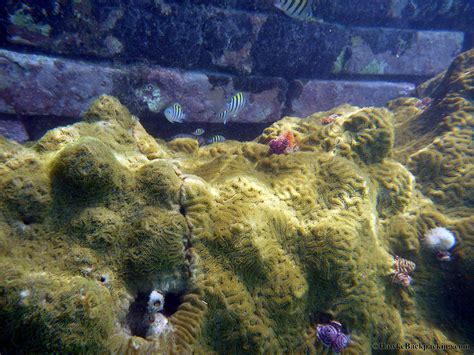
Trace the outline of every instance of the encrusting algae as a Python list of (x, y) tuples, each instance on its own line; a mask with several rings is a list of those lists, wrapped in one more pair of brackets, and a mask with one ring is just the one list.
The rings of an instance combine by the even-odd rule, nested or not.
[[(425, 89), (432, 102), (421, 111), (414, 97), (391, 101), (386, 108), (343, 106), (302, 119), (287, 117), (271, 125), (253, 142), (228, 141), (200, 147), (194, 139), (184, 138), (167, 143), (155, 141), (117, 99), (103, 95), (92, 104), (81, 123), (51, 130), (31, 148), (0, 138), (0, 352), (121, 353), (321, 353), (330, 347), (346, 354), (370, 354), (375, 344), (442, 344), (446, 346), (472, 342), (474, 282), (473, 141), (474, 50), (458, 56), (443, 78)], [(449, 229), (457, 239), (450, 261), (441, 262), (421, 241), (422, 236), (437, 226)], [(283, 149), (270, 155), (268, 142), (289, 135), (296, 149)]]

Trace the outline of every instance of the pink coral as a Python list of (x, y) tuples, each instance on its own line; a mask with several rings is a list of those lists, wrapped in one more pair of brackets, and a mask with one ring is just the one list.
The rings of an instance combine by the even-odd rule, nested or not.
[(294, 135), (290, 130), (281, 135), (275, 139), (273, 139), (268, 143), (269, 147), (269, 154), (279, 154), (290, 153), (298, 150), (298, 147), (295, 141)]
[(280, 136), (279, 138), (273, 139), (269, 142), (269, 154), (284, 154), (289, 145), (289, 142), (287, 138), (283, 137)]

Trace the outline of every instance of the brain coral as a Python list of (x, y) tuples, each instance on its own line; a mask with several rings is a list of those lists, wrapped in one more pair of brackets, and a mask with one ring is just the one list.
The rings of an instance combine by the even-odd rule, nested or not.
[[(254, 142), (226, 142), (200, 147), (191, 138), (158, 144), (116, 99), (104, 95), (94, 102), (80, 123), (52, 130), (29, 148), (0, 138), (0, 352), (126, 353), (321, 353), (325, 347), (316, 341), (315, 324), (337, 319), (352, 336), (345, 353), (370, 353), (375, 344), (434, 343), (451, 344), (472, 341), (474, 317), (469, 299), (474, 296), (474, 228), (472, 197), (472, 143), (468, 142), (467, 131), (472, 128), (472, 51), (459, 56), (433, 91), (434, 103), (423, 113), (415, 107), (415, 97), (391, 102), (388, 108), (360, 108), (346, 105), (302, 119), (287, 117), (269, 126)], [(438, 225), (453, 231), (458, 241), (451, 262), (442, 265), (429, 250), (424, 249), (419, 237)], [(147, 299), (153, 289), (165, 295), (163, 314), (168, 321), (159, 332), (147, 337)], [(418, 264), (409, 289), (391, 282), (395, 254)], [(292, 130), (300, 150), (289, 154), (268, 155), (268, 141)], [(337, 113), (336, 121), (322, 126), (321, 119)], [(416, 143), (396, 137), (409, 131)], [(435, 118), (438, 126), (434, 131), (424, 126)]]

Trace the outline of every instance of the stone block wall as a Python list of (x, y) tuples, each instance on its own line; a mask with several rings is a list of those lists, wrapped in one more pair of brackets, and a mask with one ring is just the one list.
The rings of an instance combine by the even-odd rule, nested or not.
[(474, 5), (467, 1), (419, 0), (318, 0), (314, 2), (315, 21), (298, 21), (287, 16), (273, 6), (273, 1), (259, 0), (151, 0), (77, 1), (59, 0), (46, 2), (7, 0), (1, 14), (5, 21), (0, 21), (0, 112), (8, 121), (29, 122), (39, 116), (52, 116), (59, 126), (65, 120), (77, 119), (93, 99), (104, 93), (116, 96), (145, 122), (160, 122), (161, 128), (171, 127), (162, 114), (164, 108), (177, 101), (182, 105), (189, 122), (220, 124), (217, 115), (233, 92), (243, 91), (249, 99), (244, 111), (232, 122), (249, 124), (273, 122), (285, 115), (303, 116), (347, 102), (356, 105), (379, 105), (398, 96), (411, 95), (416, 84), (444, 70), (457, 54), (471, 46)]

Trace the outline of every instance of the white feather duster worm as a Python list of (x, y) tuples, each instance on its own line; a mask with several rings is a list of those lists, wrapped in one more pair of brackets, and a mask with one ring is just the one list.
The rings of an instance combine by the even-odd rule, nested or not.
[(425, 234), (424, 243), (429, 247), (436, 250), (441, 251), (446, 251), (452, 248), (456, 244), (456, 240), (454, 234), (447, 229), (442, 227), (438, 227), (431, 229)]

